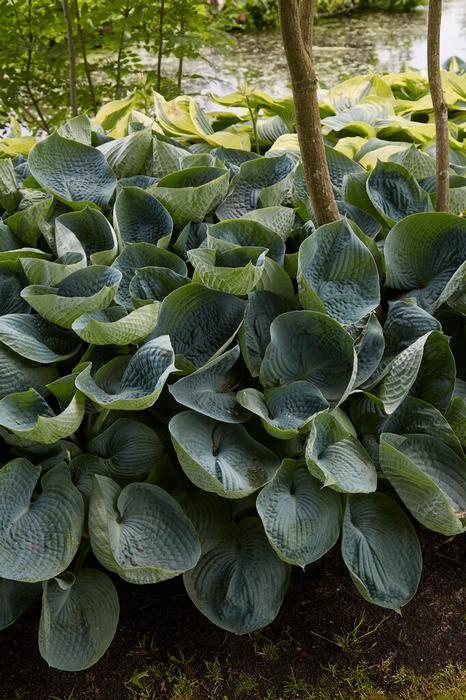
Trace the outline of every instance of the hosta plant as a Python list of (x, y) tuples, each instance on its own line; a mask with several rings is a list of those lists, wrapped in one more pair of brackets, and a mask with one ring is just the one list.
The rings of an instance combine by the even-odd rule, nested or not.
[[(158, 101), (157, 121), (134, 113), (116, 139), (85, 116), (77, 117), (22, 156), (0, 160), (0, 441), (0, 626), (8, 626), (37, 598), (42, 597), (39, 650), (50, 666), (68, 671), (88, 668), (105, 653), (118, 627), (118, 580), (150, 585), (182, 574), (189, 598), (214, 624), (240, 635), (270, 624), (283, 603), (293, 565), (304, 568), (338, 545), (353, 583), (366, 601), (398, 611), (416, 594), (423, 562), (416, 529), (424, 527), (451, 537), (460, 534), (466, 526), (466, 220), (457, 215), (433, 212), (432, 155), (393, 141), (388, 160), (375, 159), (373, 169), (329, 145), (326, 153), (342, 219), (316, 229), (305, 188), (295, 137), (291, 133), (260, 154), (250, 152), (240, 132), (215, 132), (189, 99), (187, 113)], [(366, 154), (388, 146), (375, 139), (365, 142)], [(466, 156), (457, 147), (456, 162)]]

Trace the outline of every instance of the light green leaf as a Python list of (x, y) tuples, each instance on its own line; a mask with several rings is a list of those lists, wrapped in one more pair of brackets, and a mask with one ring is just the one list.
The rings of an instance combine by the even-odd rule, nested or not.
[[(123, 307), (116, 306), (100, 311), (96, 311), (84, 314), (73, 322), (72, 329), (78, 336), (88, 343), (95, 345), (125, 345), (139, 341), (148, 336), (154, 329), (156, 325), (159, 311), (159, 306), (155, 303), (150, 303), (127, 313)], [(0, 341), (1, 339), (1, 318), (0, 320)]]
[(207, 229), (207, 246), (221, 251), (225, 251), (236, 248), (239, 246), (254, 246), (263, 248), (267, 250), (270, 257), (281, 265), (283, 265), (285, 252), (285, 245), (283, 240), (277, 233), (260, 222), (248, 219), (244, 217), (240, 219), (225, 220), (213, 225), (209, 225)]
[(52, 197), (48, 196), (44, 196), (43, 198), (27, 207), (16, 212), (4, 220), (14, 234), (25, 243), (29, 245), (35, 246), (41, 235), (44, 226), (51, 216), (54, 208), (54, 201)]
[(12, 212), (15, 210), (21, 199), (21, 194), (19, 191), (16, 180), (16, 176), (12, 160), (9, 158), (0, 159), (0, 206), (7, 212)]
[(267, 251), (263, 248), (242, 246), (221, 252), (206, 247), (188, 251), (188, 258), (195, 270), (194, 280), (201, 282), (206, 288), (240, 296), (246, 295), (256, 287), (262, 275)]
[(56, 286), (68, 276), (79, 269), (86, 267), (86, 259), (85, 255), (77, 253), (67, 253), (63, 258), (59, 258), (55, 261), (27, 257), (21, 258), (20, 263), (24, 273), (30, 285), (42, 285), (52, 287)]

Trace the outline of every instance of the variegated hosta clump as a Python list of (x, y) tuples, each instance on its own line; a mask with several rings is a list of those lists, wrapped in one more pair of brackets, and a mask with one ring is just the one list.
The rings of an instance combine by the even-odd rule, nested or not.
[[(434, 168), (431, 156), (413, 147), (393, 162), (379, 162), (370, 174), (355, 160), (328, 146), (329, 167), (344, 219), (316, 229), (292, 138), (261, 156), (238, 148), (239, 133), (207, 131), (201, 111), (166, 110), (156, 123), (136, 114), (115, 139), (81, 115), (34, 147), (27, 159), (0, 160), (0, 426), (2, 465), (0, 472), (0, 627), (10, 625), (36, 597), (43, 595), (38, 647), (48, 664), (67, 671), (88, 668), (104, 654), (117, 630), (119, 607), (114, 579), (149, 585), (181, 574), (193, 603), (215, 624), (241, 635), (270, 624), (283, 602), (292, 566), (307, 567), (340, 541), (343, 559), (355, 585), (366, 600), (397, 611), (415, 595), (423, 567), (415, 523), (450, 537), (464, 531), (466, 518), (466, 220), (454, 214), (436, 214), (421, 179)], [(205, 138), (189, 136), (195, 125)]]

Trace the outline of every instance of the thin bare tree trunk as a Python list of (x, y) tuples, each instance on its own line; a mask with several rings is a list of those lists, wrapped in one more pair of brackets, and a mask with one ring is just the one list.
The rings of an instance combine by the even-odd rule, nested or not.
[(85, 37), (81, 21), (78, 0), (73, 0), (73, 5), (75, 13), (77, 25), (77, 29), (81, 47), (84, 69), (88, 83), (90, 95), (94, 113), (95, 115), (97, 111), (97, 103), (90, 67), (87, 58), (87, 54), (85, 41)]
[(312, 47), (313, 25), (317, 0), (279, 0), (279, 9), (282, 37), (290, 74), (296, 114), (296, 125), (304, 173), (309, 194), (318, 225), (332, 222), (340, 218), (329, 174), (321, 128), (320, 114), (317, 96), (318, 83), (314, 65)]
[(66, 27), (69, 65), (69, 87), (71, 111), (73, 117), (78, 115), (77, 102), (76, 79), (76, 60), (73, 36), (72, 19), (68, 0), (62, 0), (62, 4)]
[(117, 61), (116, 81), (115, 92), (115, 99), (118, 99), (120, 95), (121, 81), (121, 72), (126, 28), (127, 23), (130, 12), (130, 5), (129, 0), (127, 0), (126, 6), (123, 15), (123, 21), (120, 34)]
[(429, 0), (427, 49), (428, 55), (428, 75), (435, 119), (436, 135), (436, 210), (445, 212), (449, 212), (449, 143), (448, 110), (443, 93), (440, 66), (440, 36), (442, 13), (442, 0)]
[(164, 0), (161, 0), (160, 4), (159, 17), (159, 45), (158, 49), (157, 72), (157, 92), (160, 92), (161, 82), (161, 67), (163, 51), (164, 33), (164, 19), (165, 7)]

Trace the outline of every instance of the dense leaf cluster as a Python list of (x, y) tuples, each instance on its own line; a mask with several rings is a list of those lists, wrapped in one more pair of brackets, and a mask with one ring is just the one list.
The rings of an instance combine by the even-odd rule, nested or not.
[[(304, 567), (322, 556), (339, 541), (348, 573), (365, 600), (397, 611), (415, 595), (423, 564), (414, 522), (448, 536), (463, 532), (466, 521), (466, 324), (466, 220), (458, 215), (434, 213), (429, 191), (435, 161), (413, 144), (364, 140), (354, 160), (341, 150), (356, 146), (351, 137), (326, 152), (342, 217), (340, 221), (315, 229), (294, 135), (284, 135), (263, 155), (249, 152), (249, 135), (241, 130), (215, 130), (207, 115), (188, 97), (169, 104), (157, 95), (155, 122), (121, 102), (109, 104), (99, 126), (84, 116), (74, 118), (23, 156), (0, 160), (0, 430), (3, 462), (0, 478), (0, 626), (9, 625), (42, 592), (39, 644), (42, 656), (54, 667), (72, 671), (90, 666), (107, 650), (118, 622), (118, 597), (107, 571), (137, 585), (153, 583), (182, 574), (191, 601), (215, 624), (241, 635), (273, 621), (284, 599), (292, 565)], [(326, 122), (335, 131), (338, 117), (351, 129), (350, 111), (379, 104), (359, 94), (359, 103), (347, 92), (345, 107)], [(291, 102), (274, 102), (284, 119)], [(365, 82), (365, 90), (380, 86), (376, 79)], [(357, 113), (354, 123), (372, 125)], [(399, 129), (409, 129), (400, 116)]]

